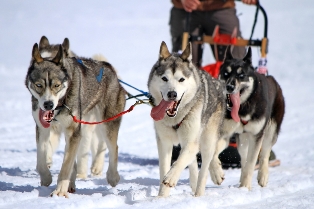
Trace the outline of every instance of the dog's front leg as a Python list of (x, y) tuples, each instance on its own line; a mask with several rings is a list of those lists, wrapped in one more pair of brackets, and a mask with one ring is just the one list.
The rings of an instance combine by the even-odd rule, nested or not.
[(105, 153), (107, 148), (107, 145), (105, 139), (104, 140), (105, 137), (101, 130), (102, 129), (98, 126), (96, 126), (95, 129), (94, 135), (93, 135), (91, 144), (92, 158), (93, 159), (92, 162), (91, 172), (93, 176), (101, 176), (103, 171), (105, 157)]
[(90, 126), (86, 127), (87, 126), (81, 128), (85, 130), (83, 131), (82, 132), (82, 139), (79, 146), (77, 156), (77, 178), (84, 179), (88, 178), (87, 177), (88, 167), (88, 160), (90, 149), (93, 132), (94, 132), (95, 128), (94, 126)]
[(172, 153), (173, 143), (171, 139), (176, 137), (176, 136), (173, 130), (164, 126), (159, 122), (155, 122), (156, 136), (158, 150), (159, 160), (160, 184), (159, 192), (158, 196), (165, 197), (169, 196), (170, 190), (170, 188), (164, 184), (163, 185), (163, 180), (165, 176), (170, 169)]
[[(215, 153), (216, 147), (220, 134), (220, 128), (221, 124), (222, 116), (223, 115), (221, 111), (215, 111), (209, 119), (209, 120), (206, 127), (204, 127), (200, 140), (200, 149), (202, 157), (202, 165), (200, 170), (199, 173), (196, 192), (195, 191), (195, 196), (200, 196), (204, 195), (205, 191), (206, 184), (209, 171), (209, 167)], [(219, 174), (223, 176), (223, 171), (222, 174)], [(220, 168), (221, 170), (221, 165)]]
[(198, 175), (198, 163), (196, 158), (189, 166), (189, 178), (190, 186), (192, 190), (193, 193), (195, 193), (197, 187)]
[[(196, 159), (196, 155), (199, 149), (199, 137), (200, 123), (196, 123), (193, 121), (181, 125), (180, 129), (177, 130), (177, 131), (180, 141), (182, 149), (180, 154), (177, 160), (172, 166), (170, 170), (163, 179), (163, 184), (168, 186), (170, 187), (174, 187), (177, 183), (179, 179), (181, 172)], [(194, 118), (195, 117), (191, 118), (193, 120)]]
[(243, 134), (240, 134), (236, 141), (237, 145), (237, 149), (239, 153), (241, 160), (240, 159), (241, 167), (241, 171), (240, 182), (242, 182), (242, 170), (245, 166), (247, 161), (247, 156), (250, 137), (250, 134), (246, 133), (241, 133)]
[(264, 139), (262, 145), (262, 146), (259, 157), (259, 168), (258, 175), (257, 179), (260, 186), (264, 187), (267, 185), (268, 181), (269, 171), (268, 172), (269, 162), (269, 158), (272, 146), (277, 140), (278, 135), (276, 132), (276, 124), (273, 122), (269, 122), (267, 125), (267, 126), (264, 133), (265, 133)]
[(50, 132), (49, 142), (47, 148), (47, 164), (48, 168), (52, 168), (51, 167), (53, 163), (53, 159), (52, 161), (53, 155), (59, 144), (61, 132), (61, 128), (60, 124), (56, 123), (52, 124), (51, 123)]
[[(75, 179), (76, 173), (73, 173), (73, 169), (78, 148), (81, 138), (81, 130), (80, 126), (75, 126), (77, 127), (71, 127), (66, 129), (67, 144), (66, 146), (63, 163), (58, 178), (57, 186), (52, 195), (55, 195), (68, 197), (68, 191), (71, 192), (75, 192)], [(70, 184), (71, 188), (68, 188)], [(71, 185), (70, 183), (71, 180)]]
[[(249, 189), (251, 189), (251, 186), (252, 178), (254, 170), (257, 160), (260, 149), (262, 144), (263, 138), (257, 138), (251, 134), (249, 133), (247, 134), (241, 134), (240, 137), (240, 141), (245, 140), (242, 138), (246, 136), (248, 137), (248, 141), (249, 143), (247, 156), (245, 166), (241, 168), (241, 172), (240, 187), (245, 187)], [(242, 167), (242, 162), (241, 165)]]
[(36, 125), (36, 135), (37, 155), (37, 164), (36, 169), (40, 176), (41, 180), (41, 186), (48, 186), (51, 184), (52, 180), (52, 176), (48, 168), (47, 161), (46, 163), (47, 153), (47, 148), (49, 145), (50, 128), (46, 128), (40, 127)]
[(230, 139), (226, 138), (223, 137), (219, 139), (217, 143), (215, 153), (211, 162), (210, 161), (210, 165), (209, 169), (211, 178), (214, 184), (221, 185), (224, 179), (224, 173), (222, 169), (221, 161), (219, 159), (219, 154), (228, 146), (229, 140)]

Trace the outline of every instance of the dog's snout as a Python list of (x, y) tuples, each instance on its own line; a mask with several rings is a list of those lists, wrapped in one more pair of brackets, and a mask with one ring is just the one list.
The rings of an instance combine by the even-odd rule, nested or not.
[(44, 106), (45, 110), (52, 110), (52, 109), (54, 105), (52, 101), (46, 101), (45, 103), (44, 101)]
[(168, 99), (173, 100), (175, 100), (177, 97), (177, 93), (174, 91), (170, 91), (167, 93)]
[(230, 79), (228, 82), (227, 80), (226, 89), (228, 92), (228, 93), (232, 93), (235, 89), (236, 84), (235, 86), (235, 80), (234, 79)]
[(231, 84), (227, 84), (226, 86), (226, 90), (230, 93), (232, 93), (234, 91), (235, 87), (235, 86)]

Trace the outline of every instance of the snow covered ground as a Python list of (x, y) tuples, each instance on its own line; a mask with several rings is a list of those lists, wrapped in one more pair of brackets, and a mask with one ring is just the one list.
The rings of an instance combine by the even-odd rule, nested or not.
[[(171, 5), (169, 0), (157, 1), (145, 1), (135, 0), (126, 2), (121, 0), (111, 1), (42, 1), (38, 0), (32, 1), (12, 0), (0, 2), (0, 99), (1, 103), (0, 114), (0, 208), (153, 208), (314, 208), (314, 123), (314, 97), (312, 93), (314, 86), (313, 54), (314, 44), (312, 35), (314, 30), (310, 23), (314, 18), (314, 4), (312, 0), (295, 1), (291, 0), (281, 1), (265, 0), (261, 1), (268, 14), (269, 20), (269, 43), (268, 65), (270, 73), (275, 76), (282, 87), (286, 102), (286, 113), (278, 142), (273, 149), (282, 163), (280, 167), (270, 168), (269, 184), (265, 189), (258, 186), (255, 172), (251, 191), (237, 188), (240, 174), (239, 169), (225, 171), (225, 180), (221, 186), (215, 186), (208, 178), (205, 196), (194, 198), (188, 185), (188, 171), (184, 171), (177, 186), (171, 192), (171, 196), (167, 198), (156, 198), (159, 186), (158, 158), (152, 119), (149, 117), (150, 107), (146, 105), (137, 106), (134, 111), (124, 116), (119, 138), (119, 170), (121, 177), (119, 184), (114, 188), (108, 185), (104, 176), (77, 181), (77, 192), (68, 198), (48, 197), (55, 188), (63, 157), (64, 140), (53, 157), (54, 163), (51, 169), (53, 181), (49, 187), (41, 187), (39, 176), (35, 170), (36, 162), (35, 126), (31, 113), (30, 94), (25, 87), (24, 80), (31, 56), (32, 45), (43, 35), (47, 35), (51, 43), (60, 43), (67, 36), (70, 40), (72, 50), (79, 55), (88, 57), (98, 53), (104, 54), (117, 69), (121, 79), (147, 92), (147, 78), (153, 63), (157, 60), (160, 43), (164, 40), (170, 47), (171, 43), (168, 24)], [(245, 38), (249, 37), (255, 11), (255, 7), (238, 4), (238, 12), (241, 23), (241, 30)], [(254, 38), (261, 38), (263, 34), (263, 20), (260, 16)], [(209, 50), (205, 59), (206, 63), (214, 62)], [(257, 50), (253, 50), (255, 66), (258, 58)], [(135, 102), (129, 101), (127, 107)], [(109, 162), (106, 160), (105, 172)], [(128, 88), (129, 92), (136, 92)]]

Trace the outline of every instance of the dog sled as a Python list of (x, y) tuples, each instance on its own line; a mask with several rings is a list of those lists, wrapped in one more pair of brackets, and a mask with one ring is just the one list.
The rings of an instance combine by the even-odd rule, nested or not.
[[(234, 46), (245, 46), (260, 47), (261, 56), (258, 63), (257, 71), (263, 74), (267, 74), (267, 66), (268, 40), (267, 33), (268, 35), (268, 20), (266, 12), (264, 8), (257, 1), (255, 16), (250, 37), (249, 39), (245, 39), (237, 37), (237, 31), (235, 27), (232, 34), (219, 34), (219, 26), (217, 25), (214, 30), (213, 34), (211, 36), (207, 35), (194, 35), (189, 33), (189, 24), (191, 17), (190, 13), (187, 14), (186, 21), (185, 32), (183, 33), (182, 42), (182, 50), (186, 46), (188, 42), (199, 44), (204, 44), (206, 43), (210, 45), (214, 46), (215, 52), (214, 54), (216, 61), (215, 63), (209, 64), (202, 67), (201, 68), (212, 75), (213, 77), (217, 78), (219, 74), (219, 70), (222, 63), (222, 61), (219, 61), (218, 58), (217, 45)], [(261, 12), (263, 16), (264, 20), (264, 33), (262, 39), (252, 39), (257, 21), (258, 13)]]

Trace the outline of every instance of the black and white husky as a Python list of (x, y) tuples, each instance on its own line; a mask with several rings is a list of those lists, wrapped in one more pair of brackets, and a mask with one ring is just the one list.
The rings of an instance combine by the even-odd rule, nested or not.
[(219, 78), (224, 84), (224, 91), (227, 101), (227, 111), (222, 132), (222, 136), (218, 143), (214, 159), (211, 163), (210, 170), (212, 180), (217, 184), (221, 184), (224, 178), (224, 175), (219, 162), (218, 155), (228, 144), (228, 140), (234, 133), (238, 133), (239, 137), (237, 141), (238, 149), (241, 159), (241, 170), (240, 187), (244, 187), (251, 188), (252, 175), (258, 158), (260, 164), (257, 178), (259, 185), (263, 187), (267, 185), (268, 181), (268, 167), (269, 157), (272, 146), (276, 143), (282, 122), (285, 110), (284, 98), (280, 86), (272, 76), (265, 76), (254, 71), (251, 60), (251, 48), (249, 48), (246, 56), (242, 59), (237, 59), (233, 58), (230, 47), (228, 47), (225, 58), (220, 70)]

